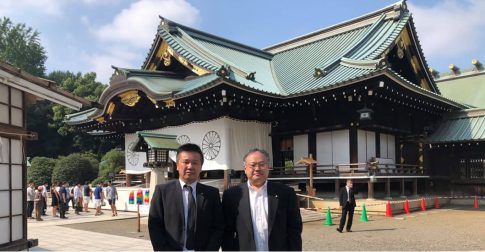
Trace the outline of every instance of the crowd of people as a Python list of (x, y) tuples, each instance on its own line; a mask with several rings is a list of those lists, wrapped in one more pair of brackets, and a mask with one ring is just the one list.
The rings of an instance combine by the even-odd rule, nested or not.
[[(218, 189), (198, 182), (204, 161), (204, 156), (199, 146), (189, 143), (178, 147), (176, 158), (176, 164), (179, 178), (168, 183), (156, 185), (150, 206), (148, 221), (150, 239), (154, 250), (228, 250), (233, 251), (242, 250), (255, 251), (284, 250), (302, 251), (302, 221), (296, 195), (293, 189), (283, 184), (268, 181), (270, 166), (270, 155), (263, 149), (251, 149), (242, 159), (247, 182), (230, 188), (224, 191), (221, 199)], [(112, 216), (117, 216), (116, 202), (118, 195), (116, 188), (111, 182), (97, 184), (93, 190), (88, 181), (82, 185), (78, 183), (71, 188), (67, 182), (53, 184), (50, 189), (52, 216), (65, 219), (71, 202), (75, 214), (79, 215), (83, 212), (89, 213), (89, 203), (93, 200), (95, 208), (95, 217), (104, 213), (100, 209), (107, 199), (112, 211)], [(28, 217), (32, 218), (33, 209), (38, 222), (42, 220), (41, 216), (46, 215), (48, 192), (48, 184), (37, 186), (30, 182), (27, 190), (28, 210)], [(346, 187), (342, 188), (339, 201), (343, 213), (337, 232), (342, 232), (345, 226), (347, 232), (351, 231), (355, 200), (352, 180), (347, 180)], [(346, 215), (349, 217), (346, 226)]]
[(99, 182), (93, 189), (88, 180), (84, 184), (78, 183), (71, 187), (68, 182), (55, 182), (50, 186), (46, 183), (43, 185), (36, 185), (32, 182), (29, 182), (27, 190), (27, 214), (29, 219), (34, 219), (34, 215), (37, 221), (43, 221), (42, 216), (47, 216), (48, 203), (50, 203), (51, 211), (53, 217), (58, 217), (62, 219), (67, 219), (67, 215), (71, 207), (76, 215), (81, 215), (82, 212), (89, 213), (89, 203), (93, 200), (95, 208), (95, 217), (105, 213), (101, 209), (106, 203), (107, 199), (113, 217), (118, 215), (116, 204), (118, 197), (117, 189), (110, 181), (105, 183)]

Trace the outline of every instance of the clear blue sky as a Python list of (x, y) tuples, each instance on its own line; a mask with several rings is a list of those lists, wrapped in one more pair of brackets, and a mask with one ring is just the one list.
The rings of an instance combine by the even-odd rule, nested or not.
[[(303, 0), (299, 1), (277, 0), (137, 0), (0, 0), (0, 16), (7, 16), (17, 23), (25, 23), (41, 33), (41, 42), (47, 51), (48, 58), (46, 64), (48, 72), (55, 70), (67, 70), (77, 72), (96, 71), (99, 81), (106, 83), (113, 72), (111, 65), (132, 68), (140, 68), (155, 36), (160, 15), (194, 28), (258, 48), (262, 48), (333, 25), (382, 8), (397, 2), (397, 0)], [(419, 38), (429, 66), (441, 72), (448, 72), (448, 65), (452, 63), (462, 68), (470, 68), (473, 57), (485, 63), (485, 50), (483, 44), (485, 40), (485, 0), (429, 0), (425, 1), (411, 0), (406, 2), (413, 15)]]

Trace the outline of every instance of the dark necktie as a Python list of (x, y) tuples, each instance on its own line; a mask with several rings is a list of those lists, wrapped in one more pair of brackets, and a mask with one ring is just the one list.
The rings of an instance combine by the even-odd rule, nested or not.
[(186, 236), (187, 234), (186, 241), (186, 248), (189, 250), (194, 250), (195, 231), (196, 215), (196, 204), (195, 200), (193, 196), (193, 191), (192, 187), (188, 185), (184, 185), (185, 188), (189, 191), (188, 196), (188, 210), (187, 227)]

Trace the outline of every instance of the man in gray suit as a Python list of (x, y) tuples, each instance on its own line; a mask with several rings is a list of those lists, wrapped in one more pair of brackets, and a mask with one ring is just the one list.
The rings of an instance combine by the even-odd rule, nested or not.
[(269, 155), (266, 151), (258, 149), (252, 149), (244, 156), (244, 169), (245, 173), (248, 178), (248, 182), (226, 190), (223, 195), (223, 208), (226, 225), (222, 247), (222, 250), (239, 250), (262, 251), (275, 250), (282, 251), (287, 250), (298, 251), (302, 251), (302, 241), (301, 237), (302, 227), (302, 222), (300, 212), (297, 203), (296, 195), (293, 189), (285, 185), (278, 183), (268, 182), (267, 179), (269, 172)]
[(165, 184), (160, 184), (156, 186), (151, 202), (148, 221), (149, 232), (152, 245), (155, 251), (166, 250), (176, 251), (185, 250), (202, 250), (217, 251), (220, 247), (224, 230), (224, 222), (220, 198), (218, 189), (197, 182), (202, 168), (203, 160), (203, 155), (200, 147), (194, 144), (186, 144), (179, 147), (177, 151), (177, 170), (179, 174), (179, 179)]

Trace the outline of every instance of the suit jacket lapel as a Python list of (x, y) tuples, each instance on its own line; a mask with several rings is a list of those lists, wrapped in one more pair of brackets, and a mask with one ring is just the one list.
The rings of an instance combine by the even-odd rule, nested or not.
[(197, 213), (196, 230), (197, 232), (197, 225), (201, 219), (199, 216), (202, 216), (203, 207), (205, 203), (206, 197), (204, 187), (199, 183), (197, 183), (196, 190), (196, 195)]
[(175, 187), (174, 190), (174, 203), (175, 201), (174, 205), (175, 209), (178, 214), (177, 218), (179, 219), (180, 226), (183, 227), (185, 222), (184, 211), (183, 200), (181, 186), (179, 181), (178, 180), (172, 185)]
[(254, 237), (253, 226), (251, 214), (250, 202), (249, 195), (249, 191), (247, 183), (243, 183), (240, 187), (242, 192), (242, 195), (238, 209), (242, 220), (246, 220), (244, 222), (246, 225), (246, 227), (250, 236), (250, 237)]
[(272, 229), (275, 220), (276, 214), (278, 207), (279, 196), (277, 192), (275, 190), (271, 183), (268, 182), (267, 186), (268, 200), (268, 235), (270, 238)]

